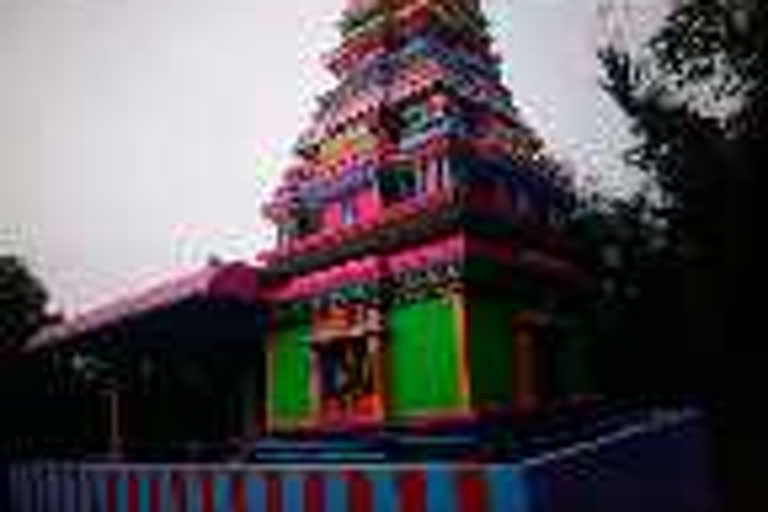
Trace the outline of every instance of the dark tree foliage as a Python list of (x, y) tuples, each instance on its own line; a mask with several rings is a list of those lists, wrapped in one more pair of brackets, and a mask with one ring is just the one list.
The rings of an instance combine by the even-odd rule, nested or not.
[(690, 391), (678, 371), (682, 356), (678, 342), (681, 332), (679, 286), (670, 286), (679, 279), (680, 270), (678, 248), (671, 237), (671, 231), (655, 207), (640, 194), (629, 200), (610, 199), (599, 196), (583, 198), (570, 216), (568, 228), (573, 238), (581, 242), (589, 260), (587, 265), (593, 272), (592, 298), (587, 314), (591, 331), (596, 343), (595, 357), (596, 379), (601, 392), (612, 399), (628, 399), (675, 400)]
[(47, 300), (47, 294), (42, 284), (30, 271), (20, 258), (13, 256), (0, 256), (0, 353), (17, 348), (22, 343), (41, 326), (45, 318), (45, 307)]
[[(759, 308), (761, 302), (758, 285), (762, 256), (760, 240), (763, 217), (761, 177), (764, 167), (768, 128), (766, 112), (766, 64), (768, 60), (768, 4), (760, 0), (680, 0), (642, 52), (630, 53), (612, 46), (599, 52), (605, 74), (604, 87), (629, 117), (640, 142), (626, 154), (629, 162), (646, 173), (661, 191), (659, 215), (667, 227), (669, 240), (676, 249), (671, 254), (674, 278), (657, 291), (679, 297), (678, 311), (682, 331), (678, 346), (685, 358), (678, 370), (709, 404), (713, 415), (720, 474), (728, 510), (767, 510), (760, 486), (761, 465), (766, 455), (760, 379), (766, 364)], [(643, 286), (657, 286), (651, 275)]]

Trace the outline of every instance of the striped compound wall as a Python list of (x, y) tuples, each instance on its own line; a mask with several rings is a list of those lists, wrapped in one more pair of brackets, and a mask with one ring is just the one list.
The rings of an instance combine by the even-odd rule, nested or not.
[(225, 465), (107, 465), (27, 463), (13, 466), (9, 472), (10, 510), (16, 512), (305, 512), (351, 511), (356, 512), (537, 512), (561, 510), (592, 511), (705, 511), (713, 509), (705, 453), (705, 429), (696, 416), (663, 418), (649, 424), (628, 427), (609, 436), (515, 464), (473, 466), (464, 464), (271, 466)]
[(23, 491), (12, 494), (13, 509), (22, 512), (84, 511), (125, 512), (284, 512), (365, 511), (387, 512), (404, 511), (527, 511), (519, 473), (513, 468), (466, 469), (458, 470), (446, 467), (398, 468), (360, 468), (340, 470), (320, 468), (285, 469), (278, 471), (190, 468), (166, 470), (143, 469), (105, 470), (80, 470), (76, 468), (46, 468), (42, 466), (18, 467), (10, 477), (32, 485), (20, 485), (16, 481), (12, 487)]

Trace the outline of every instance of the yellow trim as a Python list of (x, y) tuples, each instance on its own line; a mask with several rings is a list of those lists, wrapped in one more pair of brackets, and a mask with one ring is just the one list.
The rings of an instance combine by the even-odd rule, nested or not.
[(462, 406), (465, 411), (471, 410), (471, 384), (469, 364), (469, 354), (466, 311), (465, 307), (466, 303), (462, 291), (454, 291), (451, 298), (453, 303), (455, 321), (456, 323), (456, 343), (458, 367), (458, 377), (459, 391), (462, 398)]
[(468, 409), (442, 408), (426, 409), (411, 410), (399, 413), (395, 416), (388, 418), (388, 424), (395, 425), (407, 425), (414, 422), (419, 422), (432, 420), (471, 419), (474, 417), (474, 411)]

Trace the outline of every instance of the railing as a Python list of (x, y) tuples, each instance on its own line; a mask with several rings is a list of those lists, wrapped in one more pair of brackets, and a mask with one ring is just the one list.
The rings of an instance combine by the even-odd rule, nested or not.
[(701, 415), (691, 410), (661, 413), (646, 422), (628, 425), (588, 442), (581, 442), (512, 464), (422, 463), (416, 464), (313, 464), (291, 465), (206, 464), (104, 464), (31, 462), (11, 465), (8, 471), (9, 510), (13, 512), (180, 512), (321, 511), (526, 512), (558, 510), (599, 511), (706, 511), (712, 509), (706, 445), (706, 429)]

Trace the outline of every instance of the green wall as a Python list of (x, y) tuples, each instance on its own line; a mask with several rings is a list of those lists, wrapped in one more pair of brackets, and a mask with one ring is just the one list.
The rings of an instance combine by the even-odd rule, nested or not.
[(456, 321), (451, 298), (427, 298), (417, 302), (396, 306), (390, 311), (389, 318), (390, 333), (389, 344), (389, 412), (396, 418), (431, 411), (444, 411), (458, 408), (461, 404), (458, 374), (459, 362), (457, 350)]
[(467, 301), (468, 339), (470, 362), (472, 405), (481, 407), (496, 405), (510, 405), (513, 399), (514, 356), (512, 308), (510, 303), (500, 298), (480, 297), (470, 297)]
[(305, 324), (283, 328), (276, 333), (269, 346), (271, 362), (271, 384), (269, 388), (270, 420), (281, 425), (288, 425), (295, 424), (306, 418), (310, 412), (311, 403), (310, 386), (310, 348), (308, 342), (309, 326)]

